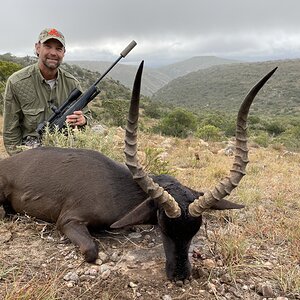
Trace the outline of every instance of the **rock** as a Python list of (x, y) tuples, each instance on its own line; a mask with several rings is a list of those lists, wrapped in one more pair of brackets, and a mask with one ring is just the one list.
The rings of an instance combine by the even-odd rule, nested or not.
[(196, 248), (194, 248), (192, 252), (193, 259), (194, 258), (200, 258), (201, 260), (202, 256), (200, 250)]
[(69, 282), (66, 282), (66, 286), (70, 288), (75, 286), (75, 283), (71, 281), (67, 281)]
[(111, 268), (110, 268), (109, 264), (104, 264), (100, 266), (99, 270), (101, 278), (105, 280), (106, 279), (110, 276), (111, 272)]
[(98, 260), (99, 258), (102, 262), (101, 265), (104, 261), (105, 263), (108, 259), (108, 255), (104, 252), (102, 251), (98, 253)]
[(91, 268), (87, 269), (84, 273), (85, 275), (96, 276), (98, 272), (99, 271), (95, 268)]
[(95, 262), (95, 264), (99, 266), (102, 265), (103, 261), (102, 260), (98, 258)]
[(204, 267), (209, 268), (207, 269), (211, 269), (217, 266), (216, 265), (216, 264), (214, 260), (212, 259), (205, 259), (204, 261), (203, 259), (203, 263), (202, 261)]
[(110, 274), (111, 274), (111, 270), (109, 269), (105, 270), (102, 274), (101, 272), (101, 278), (104, 280), (108, 278), (109, 278)]
[(79, 282), (79, 277), (77, 273), (75, 272), (69, 272), (62, 278), (66, 281), (71, 281), (75, 283)]
[(110, 258), (111, 260), (111, 261), (115, 262), (119, 261), (119, 256), (118, 252), (113, 252), (113, 253)]
[(100, 267), (100, 273), (104, 273), (105, 271), (110, 270), (110, 266), (107, 264), (102, 264)]
[(75, 251), (72, 251), (64, 257), (66, 258), (64, 259), (69, 260), (73, 259), (76, 260), (77, 258), (77, 256)]
[(207, 285), (209, 292), (210, 293), (215, 294), (216, 292), (216, 286), (212, 283), (209, 282)]
[(265, 268), (269, 270), (272, 270), (273, 268), (273, 264), (270, 262), (265, 262), (264, 265)]
[(179, 280), (175, 282), (176, 286), (181, 287), (183, 287), (184, 283), (182, 280)]
[(92, 125), (92, 130), (99, 133), (105, 133), (107, 130), (108, 129), (104, 126), (100, 124), (98, 124), (93, 126)]
[(144, 236), (144, 240), (147, 241), (151, 241), (151, 236), (147, 234), (147, 235)]
[(135, 232), (128, 234), (128, 238), (133, 239), (137, 239), (142, 237), (142, 234), (138, 232)]
[(226, 273), (227, 274), (223, 274), (220, 279), (221, 284), (222, 283), (226, 283), (227, 284), (231, 283), (232, 280), (230, 275)]
[(272, 287), (270, 283), (268, 282), (264, 282), (266, 283), (260, 283), (257, 288), (257, 291), (262, 295), (267, 298), (274, 298), (274, 292)]
[(0, 243), (4, 243), (9, 241), (12, 237), (12, 233), (9, 231), (5, 229), (0, 229)]
[(136, 288), (137, 286), (138, 285), (132, 282), (129, 282), (128, 286), (132, 288)]

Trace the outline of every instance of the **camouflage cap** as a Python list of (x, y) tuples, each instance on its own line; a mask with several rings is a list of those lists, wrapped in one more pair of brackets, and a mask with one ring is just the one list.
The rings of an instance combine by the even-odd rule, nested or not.
[(58, 40), (65, 48), (65, 39), (62, 33), (59, 31), (53, 28), (45, 28), (40, 34), (38, 40), (39, 42), (43, 43), (50, 39), (54, 39)]

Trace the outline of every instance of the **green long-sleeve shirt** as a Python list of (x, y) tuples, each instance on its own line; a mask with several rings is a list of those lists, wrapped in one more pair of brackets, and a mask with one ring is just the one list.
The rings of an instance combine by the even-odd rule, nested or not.
[[(54, 113), (51, 109), (54, 104), (57, 108), (65, 101), (67, 97), (74, 88), (80, 88), (80, 84), (76, 78), (61, 68), (58, 69), (58, 75), (52, 89), (43, 77), (40, 71), (37, 62), (36, 64), (26, 67), (18, 71), (9, 77), (4, 95), (4, 112), (3, 135), (4, 144), (7, 151), (12, 156), (16, 151), (16, 146), (21, 145), (27, 136), (39, 137), (36, 131), (37, 125), (48, 119)], [(89, 113), (88, 108), (83, 109), (85, 117), (89, 118)]]

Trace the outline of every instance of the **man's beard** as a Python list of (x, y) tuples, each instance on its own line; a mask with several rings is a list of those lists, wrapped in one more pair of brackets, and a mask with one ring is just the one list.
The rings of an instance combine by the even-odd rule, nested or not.
[[(53, 70), (59, 67), (61, 63), (61, 60), (55, 60), (47, 58), (44, 61), (43, 59), (43, 64), (48, 68), (52, 70)], [(48, 61), (51, 60), (51, 62)]]

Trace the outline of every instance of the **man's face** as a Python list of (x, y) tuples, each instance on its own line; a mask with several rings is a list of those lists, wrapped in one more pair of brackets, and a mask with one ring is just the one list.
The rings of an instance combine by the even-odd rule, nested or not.
[(38, 54), (40, 63), (41, 63), (46, 67), (50, 69), (54, 69), (58, 68), (62, 61), (64, 56), (65, 50), (63, 46), (58, 40), (54, 39), (50, 39), (43, 43), (38, 43), (35, 45), (36, 49), (36, 53)]

